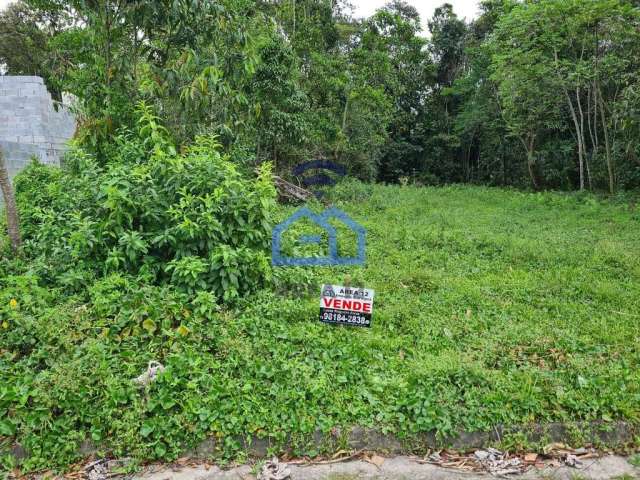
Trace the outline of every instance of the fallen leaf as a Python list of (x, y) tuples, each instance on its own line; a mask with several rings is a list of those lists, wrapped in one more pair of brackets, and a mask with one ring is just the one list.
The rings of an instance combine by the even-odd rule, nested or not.
[(537, 460), (538, 454), (536, 453), (526, 453), (524, 457), (524, 461), (527, 462), (533, 463)]
[(554, 442), (556, 443), (551, 443), (547, 445), (543, 448), (543, 452), (548, 455), (549, 453), (560, 450), (569, 450), (567, 446), (565, 445), (566, 444)]
[(335, 459), (343, 455), (343, 454), (347, 454), (350, 452), (347, 450), (340, 450), (334, 454), (334, 455), (330, 458)]
[(384, 457), (382, 457), (378, 455), (373, 455), (369, 457), (365, 457), (366, 461), (375, 465), (379, 468), (381, 467), (385, 460)]
[(600, 457), (600, 455), (599, 454), (595, 452), (590, 452), (592, 453), (587, 453), (583, 455), (578, 456), (579, 459), (581, 460)]
[(188, 335), (188, 334), (190, 331), (186, 326), (182, 325), (180, 325), (177, 329), (176, 331), (179, 335), (184, 336)]

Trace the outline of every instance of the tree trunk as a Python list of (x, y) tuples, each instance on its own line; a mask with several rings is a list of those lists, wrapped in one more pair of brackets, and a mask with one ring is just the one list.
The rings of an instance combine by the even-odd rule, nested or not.
[(598, 85), (597, 96), (599, 100), (600, 107), (600, 111), (599, 111), (602, 123), (605, 141), (605, 148), (607, 167), (609, 179), (609, 190), (612, 195), (615, 193), (615, 183), (614, 170), (612, 161), (611, 150), (609, 139), (608, 129), (605, 116), (605, 109), (601, 91)]
[(521, 140), (526, 149), (527, 155), (527, 164), (528, 170), (533, 187), (536, 191), (540, 190), (540, 183), (537, 178), (536, 165), (534, 153), (535, 140), (536, 134), (529, 134), (526, 140)]
[(502, 186), (506, 186), (507, 182), (506, 177), (506, 165), (504, 149), (500, 143), (501, 160), (502, 168)]
[(578, 148), (579, 170), (579, 176), (580, 190), (584, 190), (584, 161), (583, 157), (584, 153), (582, 140), (582, 136), (580, 131), (580, 127), (577, 116), (568, 92), (564, 90), (566, 100), (570, 108), (570, 111), (576, 132), (577, 138)]
[[(585, 177), (584, 172), (586, 166), (587, 173), (589, 171), (587, 155), (587, 151), (584, 128), (584, 115), (581, 103), (581, 92), (579, 87), (576, 87), (576, 99), (578, 110), (580, 117), (580, 127), (579, 131), (580, 137), (580, 141), (582, 145), (582, 157), (580, 160), (581, 189), (584, 189), (584, 179)], [(589, 182), (589, 187), (591, 190), (591, 185)]]
[(19, 218), (16, 205), (15, 198), (12, 186), (1, 149), (0, 152), (0, 188), (2, 191), (7, 217), (7, 226), (8, 234), (14, 254), (17, 254), (21, 245), (21, 240), (19, 226)]
[[(346, 138), (346, 128), (348, 115), (350, 91), (347, 91), (345, 103), (342, 116), (341, 131)], [(337, 143), (334, 152), (334, 158), (337, 163), (340, 157), (340, 145), (341, 144)]]
[(470, 152), (472, 147), (473, 135), (470, 141), (469, 140), (469, 145), (467, 149), (463, 167), (464, 169), (464, 173), (465, 181), (469, 183), (471, 176), (470, 169), (471, 171), (470, 164)]
[(292, 39), (295, 43), (296, 27), (296, 0), (292, 0), (293, 12), (293, 24), (292, 35)]
[[(597, 162), (598, 146), (597, 137), (597, 133), (594, 136), (594, 129), (597, 131), (597, 117), (594, 116), (594, 122), (592, 128), (592, 119), (591, 115), (592, 109), (591, 106), (592, 92), (591, 88), (587, 88), (587, 113), (586, 111), (587, 122), (591, 143), (591, 159), (596, 166)], [(587, 155), (587, 161), (586, 165), (589, 185), (589, 189), (592, 190), (592, 177), (589, 162), (589, 158)], [(597, 102), (595, 102), (593, 110), (597, 114)]]
[[(584, 190), (584, 163), (583, 136), (580, 128), (580, 124), (577, 117), (576, 111), (570, 97), (569, 93), (563, 84), (563, 79), (559, 70), (559, 63), (557, 51), (554, 49), (554, 55), (556, 66), (556, 72), (571, 114), (576, 133), (578, 145), (579, 169), (579, 176), (580, 190)], [(579, 97), (579, 88), (576, 88), (576, 96)]]

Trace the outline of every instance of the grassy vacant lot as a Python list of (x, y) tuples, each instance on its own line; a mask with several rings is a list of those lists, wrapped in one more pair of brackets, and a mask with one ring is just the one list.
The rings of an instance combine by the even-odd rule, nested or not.
[[(71, 461), (77, 445), (86, 438), (121, 455), (172, 458), (210, 434), (223, 439), (220, 455), (235, 456), (240, 448), (233, 435), (258, 433), (282, 442), (290, 434), (301, 440), (317, 428), (327, 432), (336, 426), (367, 425), (406, 436), (431, 430), (445, 436), (459, 430), (489, 430), (493, 425), (580, 419), (640, 420), (640, 212), (626, 206), (603, 203), (589, 196), (526, 193), (474, 187), (423, 188), (347, 185), (336, 186), (333, 201), (368, 229), (367, 267), (279, 269), (275, 276), (306, 285), (309, 293), (265, 291), (233, 310), (184, 309), (167, 291), (160, 298), (114, 278), (92, 287), (89, 306), (66, 305), (30, 323), (38, 342), (49, 342), (40, 358), (20, 366), (0, 358), (0, 385), (10, 380), (16, 384), (0, 400), (15, 397), (9, 414), (17, 426), (13, 436), (32, 452), (25, 469)], [(320, 283), (340, 283), (349, 275), (352, 284), (376, 289), (372, 329), (321, 325), (317, 320)], [(140, 338), (104, 335), (104, 329), (130, 311), (141, 310), (184, 316), (188, 330)], [(162, 360), (168, 371), (144, 393), (130, 382), (153, 359)], [(301, 446), (298, 453), (317, 453)]]
[[(367, 268), (347, 270), (354, 284), (376, 289), (373, 328), (369, 330), (329, 327), (313, 321), (317, 308), (317, 296), (262, 316), (258, 338), (243, 329), (235, 333), (249, 336), (245, 345), (251, 358), (263, 358), (267, 348), (280, 381), (290, 385), (302, 399), (316, 397), (321, 407), (310, 412), (310, 416), (328, 424), (338, 419), (409, 433), (434, 429), (444, 434), (457, 429), (486, 429), (495, 424), (537, 421), (623, 418), (637, 421), (640, 411), (640, 230), (640, 213), (587, 198), (554, 194), (532, 194), (481, 188), (424, 188), (376, 187), (364, 201), (363, 192), (349, 194), (349, 188), (340, 189), (338, 205), (368, 228)], [(317, 283), (335, 282), (341, 278), (339, 272), (317, 269)], [(275, 351), (268, 347), (270, 330), (282, 332)], [(301, 400), (300, 411), (310, 408), (316, 401), (305, 406)]]

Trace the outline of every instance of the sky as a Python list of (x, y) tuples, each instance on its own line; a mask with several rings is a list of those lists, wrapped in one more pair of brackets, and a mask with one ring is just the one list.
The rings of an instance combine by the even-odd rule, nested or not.
[[(422, 22), (423, 28), (426, 32), (426, 22), (432, 16), (435, 9), (444, 3), (450, 3), (453, 7), (454, 12), (461, 18), (465, 18), (470, 20), (476, 17), (478, 13), (478, 0), (405, 0), (418, 10)], [(386, 0), (350, 0), (355, 7), (355, 15), (361, 17), (369, 16), (386, 3)]]

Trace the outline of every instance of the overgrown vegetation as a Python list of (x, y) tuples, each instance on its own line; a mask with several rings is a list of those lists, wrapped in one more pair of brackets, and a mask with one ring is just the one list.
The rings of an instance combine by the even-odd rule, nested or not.
[(21, 174), (16, 183), (18, 199), (22, 207), (25, 238), (24, 252), (32, 261), (30, 268), (47, 284), (62, 284), (71, 291), (82, 290), (89, 281), (107, 274), (117, 272), (139, 276), (154, 285), (169, 284), (189, 293), (205, 289), (227, 302), (262, 286), (270, 273), (267, 252), (270, 242), (272, 225), (270, 221), (275, 193), (268, 165), (264, 166), (255, 180), (249, 179), (232, 163), (218, 152), (220, 146), (210, 137), (198, 137), (184, 153), (178, 154), (167, 137), (167, 133), (145, 106), (141, 105), (139, 128), (136, 134), (122, 130), (113, 140), (111, 161), (100, 166), (95, 156), (78, 149), (66, 158), (67, 168), (62, 170), (35, 163)]
[(77, 95), (83, 120), (78, 140), (98, 155), (98, 162), (106, 159), (111, 138), (120, 127), (133, 128), (135, 102), (144, 99), (165, 122), (179, 146), (188, 146), (198, 134), (216, 134), (235, 161), (248, 165), (271, 161), (279, 175), (290, 176), (292, 166), (320, 155), (342, 164), (360, 179), (393, 182), (408, 178), (423, 184), (474, 183), (523, 187), (615, 191), (640, 187), (639, 109), (640, 10), (636, 0), (547, 0), (536, 2), (509, 0), (481, 0), (479, 16), (468, 23), (458, 18), (449, 4), (442, 4), (426, 22), (430, 35), (427, 39), (416, 10), (401, 0), (393, 0), (366, 20), (353, 18), (345, 2), (324, 0), (266, 1), (245, 0), (112, 2), (20, 0), (0, 16), (0, 61), (11, 74), (41, 74), (57, 97), (63, 90)]
[[(242, 458), (242, 437), (271, 437), (275, 451), (291, 440), (298, 455), (319, 453), (305, 442), (316, 430), (328, 434), (336, 427), (373, 426), (406, 438), (432, 431), (441, 439), (458, 431), (546, 421), (619, 420), (640, 424), (640, 263), (639, 216), (632, 191), (640, 182), (638, 133), (640, 9), (629, 0), (482, 1), (480, 17), (467, 24), (445, 3), (428, 22), (430, 39), (420, 35), (420, 18), (411, 6), (395, 0), (368, 19), (354, 20), (341, 2), (298, 0), (285, 2), (165, 0), (139, 2), (27, 0), (0, 15), (0, 60), (11, 73), (40, 73), (57, 97), (65, 90), (76, 95), (80, 127), (61, 168), (32, 164), (15, 179), (23, 247), (14, 249), (0, 236), (0, 465), (28, 472), (43, 468), (63, 469), (78, 458), (80, 445), (139, 460), (173, 459), (211, 435), (217, 439), (217, 459)], [(269, 259), (272, 227), (298, 207), (276, 204), (272, 171), (290, 178), (291, 166), (320, 157), (345, 166), (351, 177), (328, 191), (323, 200), (343, 209), (367, 229), (367, 266), (346, 268), (272, 268)], [(334, 328), (316, 321), (319, 285), (345, 282), (377, 290), (372, 329)], [(298, 225), (282, 241), (287, 254), (318, 254), (316, 246), (295, 241), (310, 226)], [(167, 368), (144, 388), (133, 381), (154, 360)], [(608, 199), (589, 193), (525, 192), (499, 186), (607, 191)], [(29, 454), (19, 461), (9, 451), (16, 442)], [(351, 252), (355, 246), (342, 238), (339, 252)], [(33, 55), (11, 54), (26, 47)]]
[[(368, 229), (367, 268), (285, 269), (289, 286), (264, 290), (227, 308), (206, 290), (192, 295), (170, 284), (151, 285), (143, 274), (110, 273), (70, 296), (65, 285), (42, 287), (43, 279), (27, 264), (1, 264), (0, 423), (5, 447), (18, 440), (31, 454), (21, 465), (24, 470), (64, 465), (77, 458), (77, 445), (86, 440), (117, 455), (171, 459), (210, 435), (218, 437), (220, 457), (236, 457), (242, 450), (237, 437), (254, 434), (273, 437), (276, 450), (290, 434), (298, 441), (296, 453), (318, 453), (305, 447), (304, 437), (318, 429), (328, 434), (334, 426), (370, 425), (405, 436), (436, 430), (441, 436), (460, 430), (486, 430), (497, 424), (601, 419), (639, 421), (640, 245), (637, 234), (640, 217), (637, 210), (602, 202), (593, 197), (547, 193), (531, 194), (475, 187), (434, 188), (363, 186), (350, 182), (332, 191), (334, 201)], [(316, 322), (318, 284), (347, 278), (378, 291), (372, 329), (335, 328)], [(158, 381), (142, 390), (131, 381), (155, 358), (168, 368)], [(281, 209), (276, 215), (282, 219), (290, 212)], [(5, 454), (5, 467), (13, 465)]]

